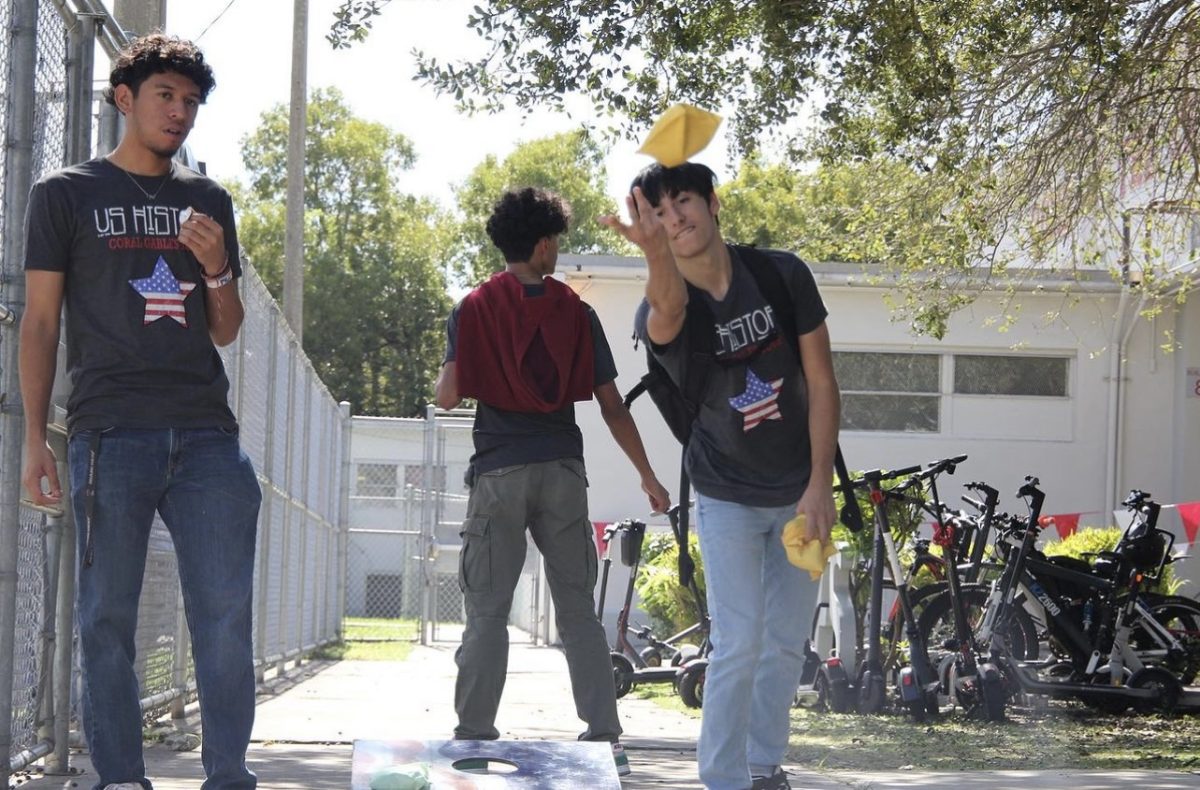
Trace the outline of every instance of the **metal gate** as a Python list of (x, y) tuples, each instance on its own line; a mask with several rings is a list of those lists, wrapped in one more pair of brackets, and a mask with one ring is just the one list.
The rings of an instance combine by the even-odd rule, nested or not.
[[(423, 419), (354, 417), (355, 490), (349, 537), (346, 617), (365, 617), (376, 625), (389, 620), (415, 622), (420, 643), (460, 641), (464, 622), (463, 595), (457, 579), (462, 527), (470, 495), (464, 478), (473, 450), (472, 431), (474, 414), (469, 411), (439, 411), (429, 405)], [(516, 640), (522, 631), (535, 644), (548, 637), (541, 557), (531, 543), (514, 597), (510, 620)]]

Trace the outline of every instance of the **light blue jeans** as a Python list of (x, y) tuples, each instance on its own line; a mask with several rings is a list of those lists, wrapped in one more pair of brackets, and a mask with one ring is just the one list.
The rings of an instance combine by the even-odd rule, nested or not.
[(782, 507), (752, 507), (697, 495), (698, 532), (712, 626), (712, 651), (706, 675), (701, 733), (698, 748), (699, 775), (705, 787), (711, 790), (745, 790), (751, 786), (751, 774), (767, 775), (784, 760), (790, 726), (790, 710), (803, 668), (804, 650), (819, 585), (788, 561), (781, 539), (783, 525), (795, 516), (795, 504)]
[[(79, 431), (69, 442), (72, 499), (78, 525), (79, 561), (77, 607), (83, 674), (83, 722), (99, 789), (110, 783), (137, 783), (148, 790), (153, 786), (145, 776), (138, 680), (134, 671), (136, 625), (149, 537), (155, 511), (161, 515), (174, 543), (187, 621), (189, 625), (203, 728), (202, 760), (207, 777), (202, 790), (254, 790), (257, 780), (244, 763), (254, 717), (255, 687), (251, 631), (254, 558), (261, 491), (249, 460), (239, 447), (236, 429), (138, 430), (117, 428), (99, 432)], [(95, 447), (93, 516), (88, 520), (87, 485)], [(89, 536), (93, 554), (88, 565)]]

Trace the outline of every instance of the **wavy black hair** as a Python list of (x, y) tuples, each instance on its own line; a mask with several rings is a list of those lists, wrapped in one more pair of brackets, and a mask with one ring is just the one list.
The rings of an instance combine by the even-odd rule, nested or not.
[(665, 167), (658, 163), (651, 164), (638, 173), (631, 185), (630, 191), (639, 186), (651, 205), (657, 207), (663, 195), (672, 198), (682, 192), (687, 191), (695, 192), (710, 203), (718, 177), (709, 167), (699, 163), (687, 162), (674, 167)]
[(129, 86), (136, 97), (141, 84), (152, 75), (171, 72), (177, 73), (191, 80), (199, 88), (202, 104), (216, 84), (212, 69), (195, 43), (176, 37), (157, 32), (133, 40), (119, 54), (110, 73), (109, 85), (104, 92), (105, 101), (115, 106), (115, 88), (123, 84)]
[(558, 235), (566, 232), (571, 218), (571, 207), (559, 194), (535, 187), (507, 190), (496, 202), (486, 225), (486, 231), (489, 237), (508, 263), (527, 262), (532, 255), (536, 245), (541, 239)]

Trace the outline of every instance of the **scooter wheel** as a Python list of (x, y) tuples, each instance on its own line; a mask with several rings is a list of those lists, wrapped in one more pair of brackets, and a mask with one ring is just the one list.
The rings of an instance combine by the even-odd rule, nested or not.
[(707, 667), (708, 663), (707, 659), (697, 659), (688, 663), (682, 668), (679, 678), (679, 695), (686, 706), (693, 708), (702, 708)]
[(818, 696), (818, 707), (823, 707), (833, 713), (847, 713), (850, 709), (849, 682), (845, 672), (841, 667), (831, 667), (826, 664), (822, 664), (817, 673), (815, 685)]
[(700, 648), (694, 645), (688, 644), (680, 645), (679, 651), (671, 658), (671, 665), (677, 667), (681, 666), (700, 656)]
[(937, 689), (926, 690), (923, 694), (925, 712), (930, 716), (938, 716), (941, 710)]
[(877, 714), (883, 711), (885, 704), (885, 682), (882, 673), (868, 670), (862, 673), (859, 688), (858, 710), (862, 713), (869, 714)]
[(1181, 683), (1173, 673), (1160, 667), (1144, 667), (1133, 674), (1128, 684), (1131, 688), (1144, 689), (1156, 689), (1159, 693), (1158, 697), (1144, 700), (1140, 699), (1133, 704), (1139, 713), (1158, 712), (1168, 714), (1174, 712), (1182, 693)]
[(633, 687), (635, 669), (631, 660), (621, 653), (614, 652), (609, 655), (612, 661), (616, 698), (621, 698), (628, 694)]
[(1002, 679), (998, 674), (993, 677), (981, 677), (978, 682), (986, 719), (994, 722), (1005, 720), (1006, 693)]
[(641, 658), (647, 666), (654, 667), (660, 667), (662, 664), (662, 654), (657, 648), (651, 647), (646, 647), (641, 650), (639, 654)]

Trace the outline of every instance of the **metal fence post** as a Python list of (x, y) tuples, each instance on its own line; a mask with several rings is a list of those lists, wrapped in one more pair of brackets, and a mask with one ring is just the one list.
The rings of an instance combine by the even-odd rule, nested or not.
[[(75, 562), (76, 554), (74, 514), (68, 497), (64, 507), (64, 516), (57, 524), (60, 534), (57, 559), (58, 563), (56, 605), (54, 617), (54, 632), (55, 647), (52, 673), (53, 717), (48, 726), (55, 750), (46, 757), (46, 775), (59, 775), (69, 773), (69, 739), (71, 719), (71, 694), (73, 683), (74, 656)], [(60, 462), (60, 480), (65, 474), (65, 463)], [(65, 440), (59, 457), (65, 459)]]
[[(281, 675), (285, 672), (289, 652), (290, 616), (291, 606), (287, 596), (290, 590), (290, 577), (294, 570), (291, 565), (291, 554), (290, 550), (291, 526), (295, 509), (290, 497), (283, 499), (284, 515), (282, 522), (281, 555), (281, 587), (279, 619), (281, 651), (277, 669)], [(294, 338), (289, 342), (288, 368), (289, 372), (286, 408), (287, 439), (285, 450), (284, 477), (284, 490), (290, 492), (291, 488), (294, 451), (295, 412), (294, 381), (296, 370), (296, 353), (298, 346)]]
[(340, 641), (344, 636), (344, 626), (346, 603), (346, 589), (348, 581), (348, 545), (350, 518), (349, 502), (352, 468), (351, 450), (352, 442), (352, 425), (351, 404), (347, 401), (341, 401), (339, 405), (341, 432), (341, 472), (339, 486), (336, 574), (338, 580), (336, 609), (337, 623), (337, 636)]
[[(436, 535), (435, 525), (431, 523), (434, 516), (430, 494), (432, 486), (433, 471), (432, 467), (436, 432), (436, 407), (432, 404), (427, 404), (423, 429), (423, 456), (421, 489), (420, 532), (421, 580), (426, 594), (424, 602), (425, 622), (430, 623), (436, 628), (436, 609), (439, 605), (440, 591), (436, 586), (437, 578), (433, 570)], [(422, 644), (427, 644), (425, 630), (422, 628)]]
[(268, 605), (271, 561), (272, 512), (276, 498), (275, 488), (271, 470), (274, 448), (275, 407), (276, 403), (275, 384), (277, 373), (276, 335), (280, 318), (276, 313), (270, 322), (267, 384), (266, 388), (265, 437), (263, 468), (259, 472), (264, 482), (263, 501), (260, 513), (260, 527), (257, 600), (257, 630), (256, 637), (258, 650), (256, 674), (258, 683), (263, 683), (266, 667), (266, 660), (271, 654), (267, 641), (268, 626), (270, 618)]
[[(24, 284), (20, 272), (25, 243), (23, 225), (28, 193), (32, 183), (37, 20), (38, 0), (12, 0), (10, 38), (11, 68), (8, 78), (8, 119), (4, 194), (3, 259), (0, 265), (0, 301), (20, 314), (25, 301)], [(7, 786), (10, 773), (8, 756), (12, 750), (13, 683), (19, 536), (19, 496), (24, 426), (17, 371), (10, 366), (0, 370), (0, 392), (5, 396), (0, 411), (0, 757), (0, 786)], [(17, 360), (17, 336), (10, 328), (0, 329), (0, 359)]]
[(188, 658), (190, 651), (190, 635), (185, 614), (183, 597), (181, 590), (177, 596), (177, 606), (172, 659), (172, 685), (177, 694), (171, 701), (169, 710), (172, 720), (183, 720), (186, 716), (185, 711), (187, 699)]
[[(309, 517), (310, 507), (308, 463), (312, 433), (308, 428), (311, 424), (311, 387), (305, 386), (302, 405), (300, 409), (302, 430), (293, 430), (293, 439), (299, 446), (297, 460), (301, 467), (299, 471), (300, 484), (298, 488), (304, 498), (296, 512), (300, 518), (297, 597), (300, 610), (297, 620), (297, 654), (294, 666), (300, 666), (304, 647), (305, 649), (304, 609), (309, 581), (308, 566), (308, 550), (311, 530), (313, 526)], [(297, 343), (296, 353), (302, 353)], [(297, 381), (293, 380), (293, 390), (297, 385)], [(303, 366), (297, 365), (303, 373)]]

